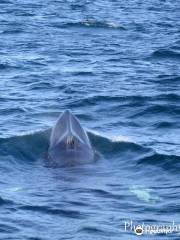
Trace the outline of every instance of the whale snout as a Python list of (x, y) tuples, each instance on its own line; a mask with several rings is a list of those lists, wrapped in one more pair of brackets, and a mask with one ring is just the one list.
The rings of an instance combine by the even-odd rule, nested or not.
[(86, 132), (82, 127), (78, 119), (68, 110), (65, 110), (60, 116), (57, 122), (52, 130), (50, 140), (50, 145), (48, 153), (50, 162), (54, 165), (54, 164), (58, 166), (70, 165), (83, 164), (92, 162), (94, 159), (94, 151), (92, 147), (88, 136)]

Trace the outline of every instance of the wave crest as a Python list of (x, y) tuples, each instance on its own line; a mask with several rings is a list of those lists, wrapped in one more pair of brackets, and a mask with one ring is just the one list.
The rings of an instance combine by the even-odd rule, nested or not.
[[(110, 138), (102, 135), (96, 132), (88, 131), (88, 135), (93, 146), (96, 151), (102, 156), (107, 159), (115, 159), (115, 161), (120, 158), (127, 163), (134, 166), (138, 166), (140, 164), (146, 165), (151, 164), (155, 166), (161, 167), (166, 170), (175, 171), (180, 167), (180, 157), (173, 155), (165, 155), (156, 153), (153, 149), (140, 145), (131, 141), (127, 138), (121, 137), (118, 139), (114, 137)], [(2, 162), (13, 159), (13, 161), (17, 161), (21, 160), (24, 162), (35, 161), (39, 159), (44, 157), (48, 149), (50, 133), (51, 129), (48, 129), (35, 132), (31, 132), (17, 136), (12, 137), (8, 138), (0, 138), (0, 149)]]

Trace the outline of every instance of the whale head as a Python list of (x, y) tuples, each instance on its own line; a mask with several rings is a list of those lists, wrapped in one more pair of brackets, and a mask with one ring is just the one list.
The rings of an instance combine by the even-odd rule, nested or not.
[(50, 140), (50, 144), (48, 152), (49, 159), (50, 163), (54, 166), (72, 166), (72, 165), (88, 163), (92, 162), (94, 158), (94, 152), (87, 134), (85, 130), (82, 127), (78, 119), (68, 110), (65, 110), (60, 116), (57, 121), (57, 122), (52, 130)]

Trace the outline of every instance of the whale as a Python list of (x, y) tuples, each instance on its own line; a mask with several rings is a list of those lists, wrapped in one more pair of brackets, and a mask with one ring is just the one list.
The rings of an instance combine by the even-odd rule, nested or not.
[(59, 117), (54, 127), (52, 128), (48, 152), (48, 161), (50, 165), (55, 167), (68, 166), (73, 166), (79, 164), (84, 164), (93, 162), (95, 158), (95, 152), (92, 146), (86, 131), (82, 127), (77, 117), (69, 110), (65, 110)]

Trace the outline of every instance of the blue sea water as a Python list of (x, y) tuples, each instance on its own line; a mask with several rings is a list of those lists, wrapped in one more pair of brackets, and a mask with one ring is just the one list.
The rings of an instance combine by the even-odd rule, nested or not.
[[(95, 239), (99, 240), (140, 239), (130, 228), (125, 231), (125, 223), (132, 220), (134, 224), (150, 224), (154, 225), (180, 223), (180, 185), (179, 180), (180, 158), (180, 1), (162, 0), (141, 1), (137, 0), (99, 0), (95, 1), (83, 0), (0, 0), (0, 7), (0, 239), (25, 240)], [(92, 145), (101, 155), (100, 159), (92, 164), (63, 168), (46, 168), (43, 160), (47, 151), (50, 132), (58, 117), (65, 109), (70, 109), (80, 120), (83, 126), (87, 128)], [(176, 232), (167, 234), (142, 234), (141, 239), (180, 239)]]

